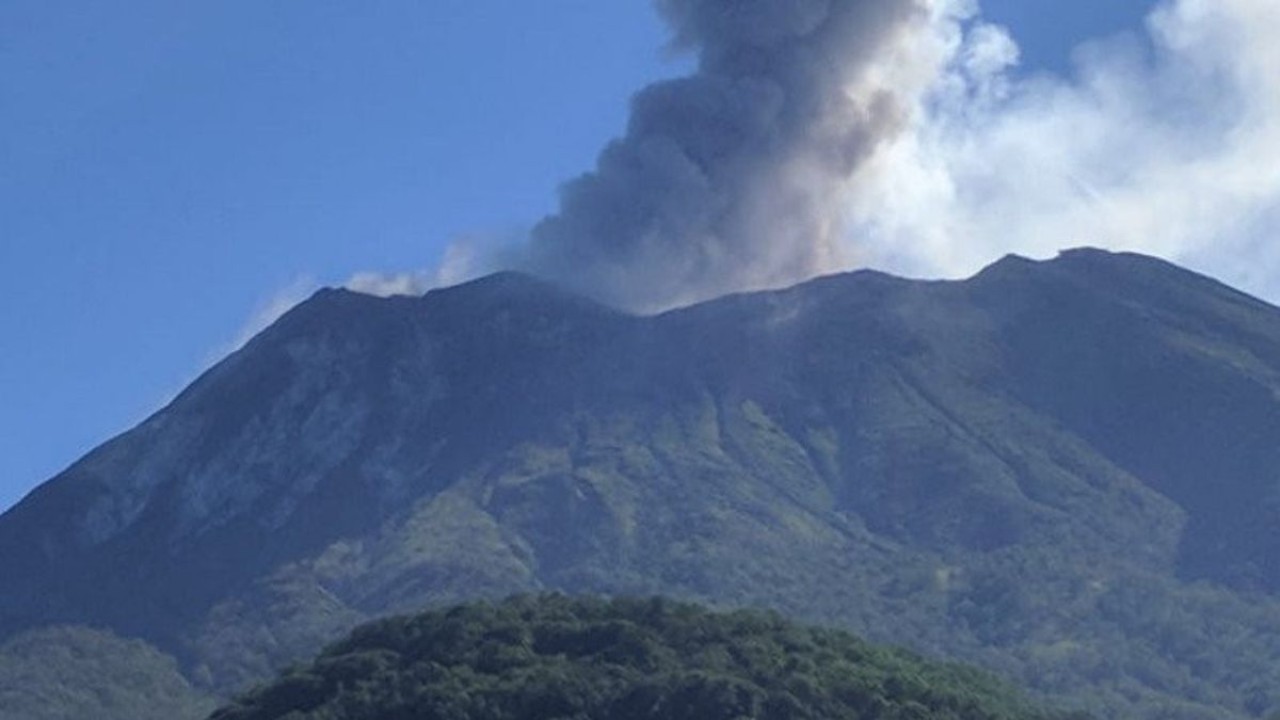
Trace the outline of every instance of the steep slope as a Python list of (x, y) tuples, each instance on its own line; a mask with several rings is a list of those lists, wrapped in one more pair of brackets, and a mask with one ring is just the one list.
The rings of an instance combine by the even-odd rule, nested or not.
[(423, 303), (405, 299), (381, 300), (340, 291), (323, 291), (199, 380), (166, 408), (136, 429), (98, 449), (28, 497), (0, 522), (0, 565), (12, 581), (0, 600), (6, 625), (68, 620), (87, 621), (163, 640), (200, 617), (216, 599), (244, 590), (253, 580), (281, 564), (322, 550), (335, 539), (369, 532), (404, 503), (444, 488), (490, 446), (527, 431), (520, 418), (507, 411), (511, 392), (558, 401), (555, 372), (593, 338), (611, 314), (518, 276), (497, 276)]
[[(1011, 374), (1009, 387), (1019, 400), (1042, 415), (1051, 417), (1114, 463), (1178, 505), (1187, 514), (1178, 549), (1178, 569), (1183, 576), (1273, 593), (1280, 589), (1280, 389), (1280, 330), (1274, 309), (1228, 289), (1168, 266), (1132, 256), (1109, 257), (1094, 252), (1067, 253), (1047, 274), (1009, 267), (1002, 283), (991, 277), (989, 292), (977, 299), (1000, 324), (997, 341), (1009, 356), (1003, 367)], [(1008, 303), (1009, 287), (1019, 288), (1017, 305)]]
[(1280, 394), (1280, 311), (1154, 258), (1075, 250), (1047, 263), (1008, 258), (965, 283), (922, 283), (866, 272), (824, 278), (783, 291), (734, 296), (651, 318), (625, 316), (523, 276), (504, 274), (417, 298), (381, 300), (335, 290), (318, 294), (206, 375), (156, 416), (87, 456), (0, 519), (0, 627), (5, 633), (55, 623), (90, 624), (147, 640), (175, 656), (197, 684), (223, 694), (302, 656), (364, 618), (463, 599), (545, 589), (618, 594), (666, 593), (728, 605), (760, 605), (846, 626), (873, 638), (979, 662), (1046, 693), (1124, 717), (1219, 718), (1259, 716), (1280, 706)]
[(985, 677), (961, 668), (930, 665), (902, 653), (870, 646), (845, 633), (797, 626), (765, 613), (712, 614), (698, 607), (655, 600), (604, 602), (545, 597), (514, 599), (496, 606), (469, 605), (366, 625), (329, 649), (310, 667), (299, 668), (214, 714), (212, 720), (346, 720), (407, 717), (464, 717), (484, 720), (589, 717), (628, 719), (707, 720), (753, 717), (805, 719), (1044, 720), (1050, 718)]

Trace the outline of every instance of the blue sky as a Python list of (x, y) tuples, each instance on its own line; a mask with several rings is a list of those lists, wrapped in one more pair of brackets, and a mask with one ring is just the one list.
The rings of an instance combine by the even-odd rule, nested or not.
[[(141, 0), (127, 4), (8, 0), (0, 9), (0, 265), (5, 270), (0, 325), (0, 509), (84, 453), (152, 412), (231, 346), (256, 316), (318, 284), (336, 284), (361, 271), (407, 271), (436, 264), (447, 243), (461, 236), (514, 237), (554, 207), (557, 184), (589, 168), (600, 146), (623, 128), (629, 95), (650, 80), (681, 72), (681, 61), (664, 52), (664, 30), (647, 2), (479, 0), (272, 3)], [(1071, 74), (1071, 48), (1086, 39), (1140, 31), (1146, 3), (987, 0), (985, 16), (1008, 26), (1024, 52), (1021, 73)]]

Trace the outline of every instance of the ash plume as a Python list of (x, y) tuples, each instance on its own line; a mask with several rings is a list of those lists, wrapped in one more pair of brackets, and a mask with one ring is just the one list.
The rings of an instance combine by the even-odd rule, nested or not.
[(618, 306), (645, 311), (659, 310), (725, 293), (791, 283), (850, 263), (841, 244), (842, 195), (874, 150), (904, 126), (907, 101), (899, 97), (886, 64), (929, 16), (922, 0), (657, 0), (657, 7), (673, 29), (676, 47), (697, 52), (697, 69), (691, 76), (650, 85), (634, 96), (627, 132), (602, 150), (596, 169), (562, 186), (559, 212), (538, 224), (520, 265)]

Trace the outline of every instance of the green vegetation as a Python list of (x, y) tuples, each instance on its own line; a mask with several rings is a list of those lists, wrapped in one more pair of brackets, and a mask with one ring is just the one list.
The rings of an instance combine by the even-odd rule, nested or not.
[(550, 720), (554, 718), (608, 718), (612, 720), (858, 719), (897, 720), (1045, 720), (1050, 716), (1034, 709), (989, 678), (966, 668), (928, 664), (901, 652), (871, 646), (843, 632), (796, 626), (773, 614), (741, 611), (722, 615), (660, 599), (603, 601), (552, 596), (516, 598), (496, 605), (474, 604), (368, 624), (324, 652), (313, 665), (293, 670), (213, 715), (213, 720), (389, 720), (416, 718), (483, 720)]
[(174, 660), (139, 641), (121, 639), (108, 633), (77, 627), (56, 627), (21, 634), (0, 645), (0, 717), (9, 720), (36, 718), (43, 720), (85, 720), (89, 718), (129, 718), (133, 720), (169, 720), (197, 717), (210, 711), (214, 704), (212, 699), (195, 691), (181, 675)]

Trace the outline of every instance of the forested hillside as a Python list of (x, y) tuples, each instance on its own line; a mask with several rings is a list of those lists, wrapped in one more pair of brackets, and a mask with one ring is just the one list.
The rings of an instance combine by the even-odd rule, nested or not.
[(714, 614), (696, 606), (657, 599), (607, 601), (547, 596), (512, 599), (497, 605), (473, 604), (365, 625), (324, 652), (312, 665), (298, 668), (213, 715), (213, 720), (390, 720), (401, 718), (454, 718), (472, 720), (553, 720), (557, 718), (608, 718), (612, 720), (734, 720), (738, 718), (838, 720), (1046, 720), (1050, 717), (986, 676), (966, 668), (925, 663), (902, 652), (871, 646), (843, 632), (802, 627), (760, 611)]

